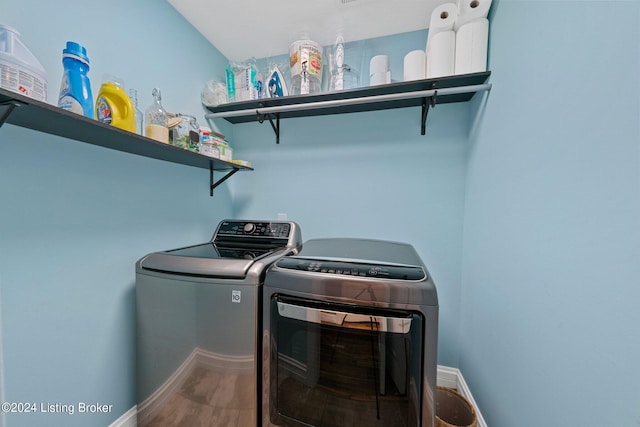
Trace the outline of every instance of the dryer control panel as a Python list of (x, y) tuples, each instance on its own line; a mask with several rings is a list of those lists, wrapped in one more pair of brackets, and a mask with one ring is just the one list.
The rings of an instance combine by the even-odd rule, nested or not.
[(371, 264), (354, 262), (330, 260), (311, 259), (292, 257), (285, 257), (276, 262), (277, 267), (282, 268), (316, 273), (353, 276), (360, 277), (400, 280), (422, 280), (426, 278), (426, 274), (423, 268), (416, 266), (388, 265)]

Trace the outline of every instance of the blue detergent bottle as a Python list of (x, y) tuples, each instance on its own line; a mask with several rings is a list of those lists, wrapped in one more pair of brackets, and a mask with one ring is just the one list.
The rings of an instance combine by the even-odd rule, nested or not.
[(67, 41), (66, 47), (63, 51), (63, 64), (64, 70), (60, 90), (58, 105), (61, 108), (90, 118), (94, 118), (94, 107), (90, 81), (87, 74), (89, 70), (89, 60), (86, 53), (86, 49), (78, 43)]

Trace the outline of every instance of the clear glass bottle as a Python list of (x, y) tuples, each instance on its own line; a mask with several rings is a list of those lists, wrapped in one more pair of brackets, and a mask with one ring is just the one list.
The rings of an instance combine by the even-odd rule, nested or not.
[(144, 131), (143, 123), (144, 119), (144, 116), (142, 112), (139, 108), (137, 90), (135, 89), (129, 89), (129, 95), (131, 99), (134, 106), (135, 113), (135, 117), (136, 133), (139, 135), (143, 135)]
[(345, 67), (344, 60), (345, 56), (344, 45), (344, 41), (341, 35), (339, 35), (335, 43), (332, 57), (329, 57), (333, 59), (331, 69), (331, 77), (330, 90), (344, 90), (344, 73)]
[(154, 102), (146, 109), (145, 116), (145, 136), (163, 143), (169, 143), (168, 115), (161, 103), (161, 94), (160, 89), (154, 87), (152, 94), (154, 98)]
[(353, 89), (359, 87), (359, 76), (356, 70), (354, 69), (345, 62), (345, 53), (344, 40), (341, 35), (339, 35), (334, 45), (333, 54), (330, 54), (331, 69), (330, 84), (330, 90), (335, 91)]

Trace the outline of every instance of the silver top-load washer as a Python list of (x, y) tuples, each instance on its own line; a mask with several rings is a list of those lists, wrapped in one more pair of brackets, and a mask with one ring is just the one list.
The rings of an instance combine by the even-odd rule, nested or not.
[(267, 270), (263, 292), (263, 347), (262, 426), (309, 426), (326, 427), (389, 426), (434, 427), (437, 359), (438, 303), (436, 288), (424, 264), (413, 247), (405, 243), (366, 239), (334, 238), (308, 240), (298, 255), (282, 257)]
[(259, 361), (262, 285), (266, 268), (280, 257), (297, 253), (301, 246), (300, 228), (293, 222), (225, 220), (218, 225), (211, 241), (192, 246), (149, 254), (136, 263), (137, 353), (137, 423), (140, 427), (150, 424), (170, 427), (187, 425), (216, 426), (249, 426), (258, 424)]

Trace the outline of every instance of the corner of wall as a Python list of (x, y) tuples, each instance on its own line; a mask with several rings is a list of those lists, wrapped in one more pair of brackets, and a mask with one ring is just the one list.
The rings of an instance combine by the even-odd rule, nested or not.
[[(0, 402), (4, 402), (4, 372), (3, 355), (4, 351), (3, 340), (3, 334), (2, 311), (2, 278), (0, 274)], [(5, 427), (5, 416), (4, 411), (0, 411), (0, 427)]]

